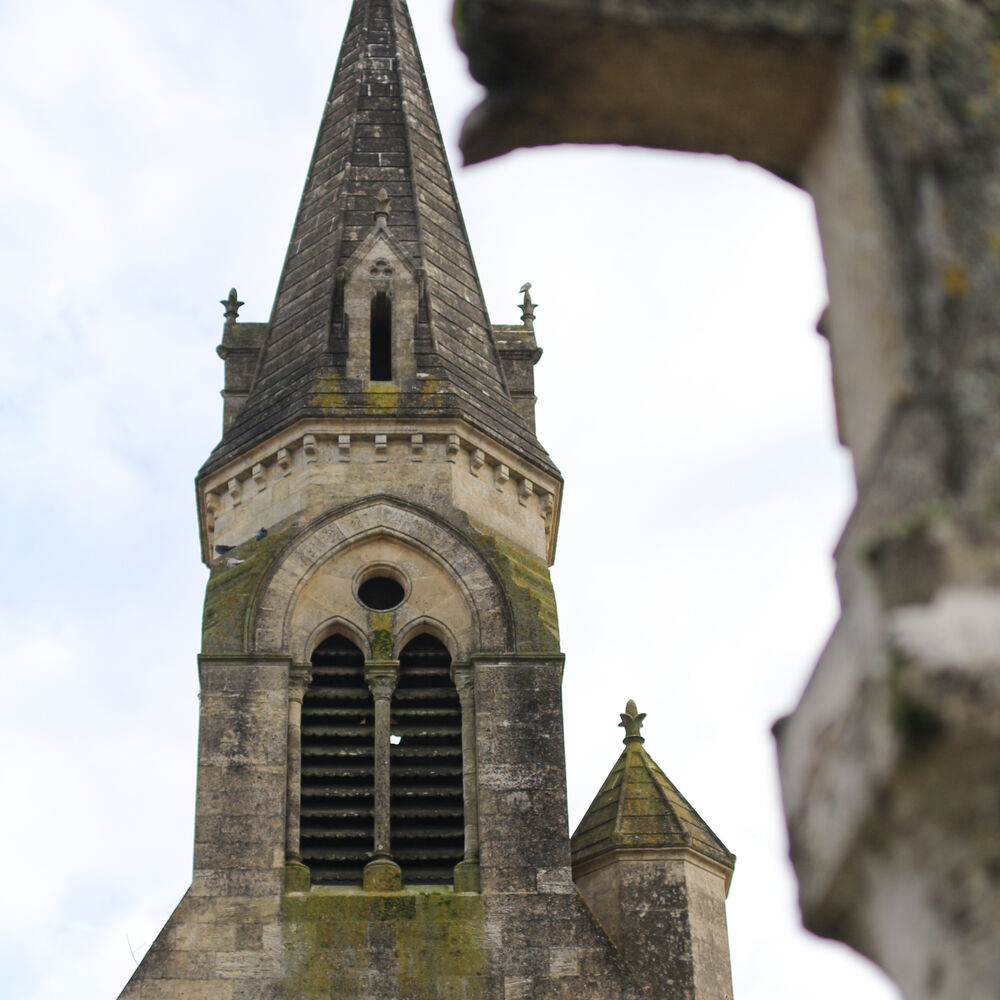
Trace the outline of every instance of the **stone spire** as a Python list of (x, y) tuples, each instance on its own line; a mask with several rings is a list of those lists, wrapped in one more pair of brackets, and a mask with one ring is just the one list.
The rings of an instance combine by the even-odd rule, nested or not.
[[(355, 0), (252, 385), (241, 409), (202, 471), (209, 472), (300, 419), (329, 416), (365, 417), (375, 410), (381, 415), (460, 417), (550, 473), (556, 470), (533, 434), (512, 406), (405, 0)], [(366, 281), (405, 275), (414, 303), (401, 349), (408, 362), (393, 372), (391, 391), (376, 391), (351, 355), (361, 322), (359, 305), (351, 314), (350, 281), (363, 264)], [(380, 235), (387, 260), (365, 258)]]

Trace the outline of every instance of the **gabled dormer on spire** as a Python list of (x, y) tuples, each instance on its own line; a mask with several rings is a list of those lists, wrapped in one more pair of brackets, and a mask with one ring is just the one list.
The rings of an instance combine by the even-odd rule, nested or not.
[(378, 192), (374, 226), (337, 277), (343, 291), (339, 295), (340, 315), (334, 315), (334, 340), (346, 354), (345, 369), (347, 378), (366, 384), (370, 382), (411, 383), (416, 377), (416, 339), (423, 277), (422, 270), (389, 228), (390, 199), (384, 187)]
[(242, 385), (238, 411), (232, 405), (222, 441), (201, 471), (213, 472), (298, 422), (319, 417), (359, 417), (390, 412), (406, 419), (455, 416), (551, 475), (557, 471), (536, 439), (523, 385), (512, 392), (489, 319), (407, 8), (404, 0), (355, 0), (252, 384)]

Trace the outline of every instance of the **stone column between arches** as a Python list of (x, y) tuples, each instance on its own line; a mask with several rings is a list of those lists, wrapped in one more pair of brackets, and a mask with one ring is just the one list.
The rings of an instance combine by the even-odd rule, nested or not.
[(454, 887), (456, 892), (478, 892), (481, 888), (479, 853), (478, 777), (476, 746), (475, 678), (471, 664), (452, 664), (452, 678), (457, 690), (461, 707), (463, 791), (465, 818), (465, 840), (463, 860), (455, 868)]
[(390, 779), (390, 702), (399, 678), (399, 661), (377, 661), (366, 664), (365, 675), (374, 703), (374, 858), (365, 866), (363, 886), (366, 891), (379, 892), (399, 890), (403, 884), (400, 866), (392, 859), (391, 850)]
[(286, 806), (286, 840), (285, 851), (286, 863), (285, 884), (286, 890), (296, 890), (309, 889), (310, 873), (302, 861), (300, 851), (301, 813), (302, 735), (301, 729), (302, 703), (312, 677), (309, 663), (292, 667), (289, 675), (288, 698), (288, 749)]

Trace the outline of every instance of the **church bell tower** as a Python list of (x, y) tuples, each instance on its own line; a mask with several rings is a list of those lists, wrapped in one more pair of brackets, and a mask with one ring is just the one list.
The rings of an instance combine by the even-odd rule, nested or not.
[[(204, 611), (193, 883), (121, 996), (127, 1000), (456, 1000), (529, 998), (727, 1000), (731, 997), (724, 903), (733, 859), (642, 751), (633, 705), (626, 751), (571, 845), (567, 825), (558, 625), (548, 568), (555, 555), (562, 477), (535, 435), (533, 366), (539, 359), (527, 286), (519, 325), (492, 326), (488, 316), (405, 0), (355, 0), (270, 317), (267, 323), (242, 322), (236, 290), (225, 300), (223, 437), (196, 477), (202, 555), (211, 570)], [(637, 890), (654, 913), (648, 928), (635, 919)]]

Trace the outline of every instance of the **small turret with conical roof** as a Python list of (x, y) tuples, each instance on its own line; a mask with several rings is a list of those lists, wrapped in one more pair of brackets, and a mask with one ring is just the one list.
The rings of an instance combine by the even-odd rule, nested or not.
[(646, 717), (631, 699), (621, 715), (625, 748), (572, 837), (571, 845), (574, 879), (591, 908), (645, 985), (668, 981), (677, 992), (668, 994), (698, 1000), (723, 1000), (733, 997), (724, 905), (736, 859), (645, 750), (641, 728)]

